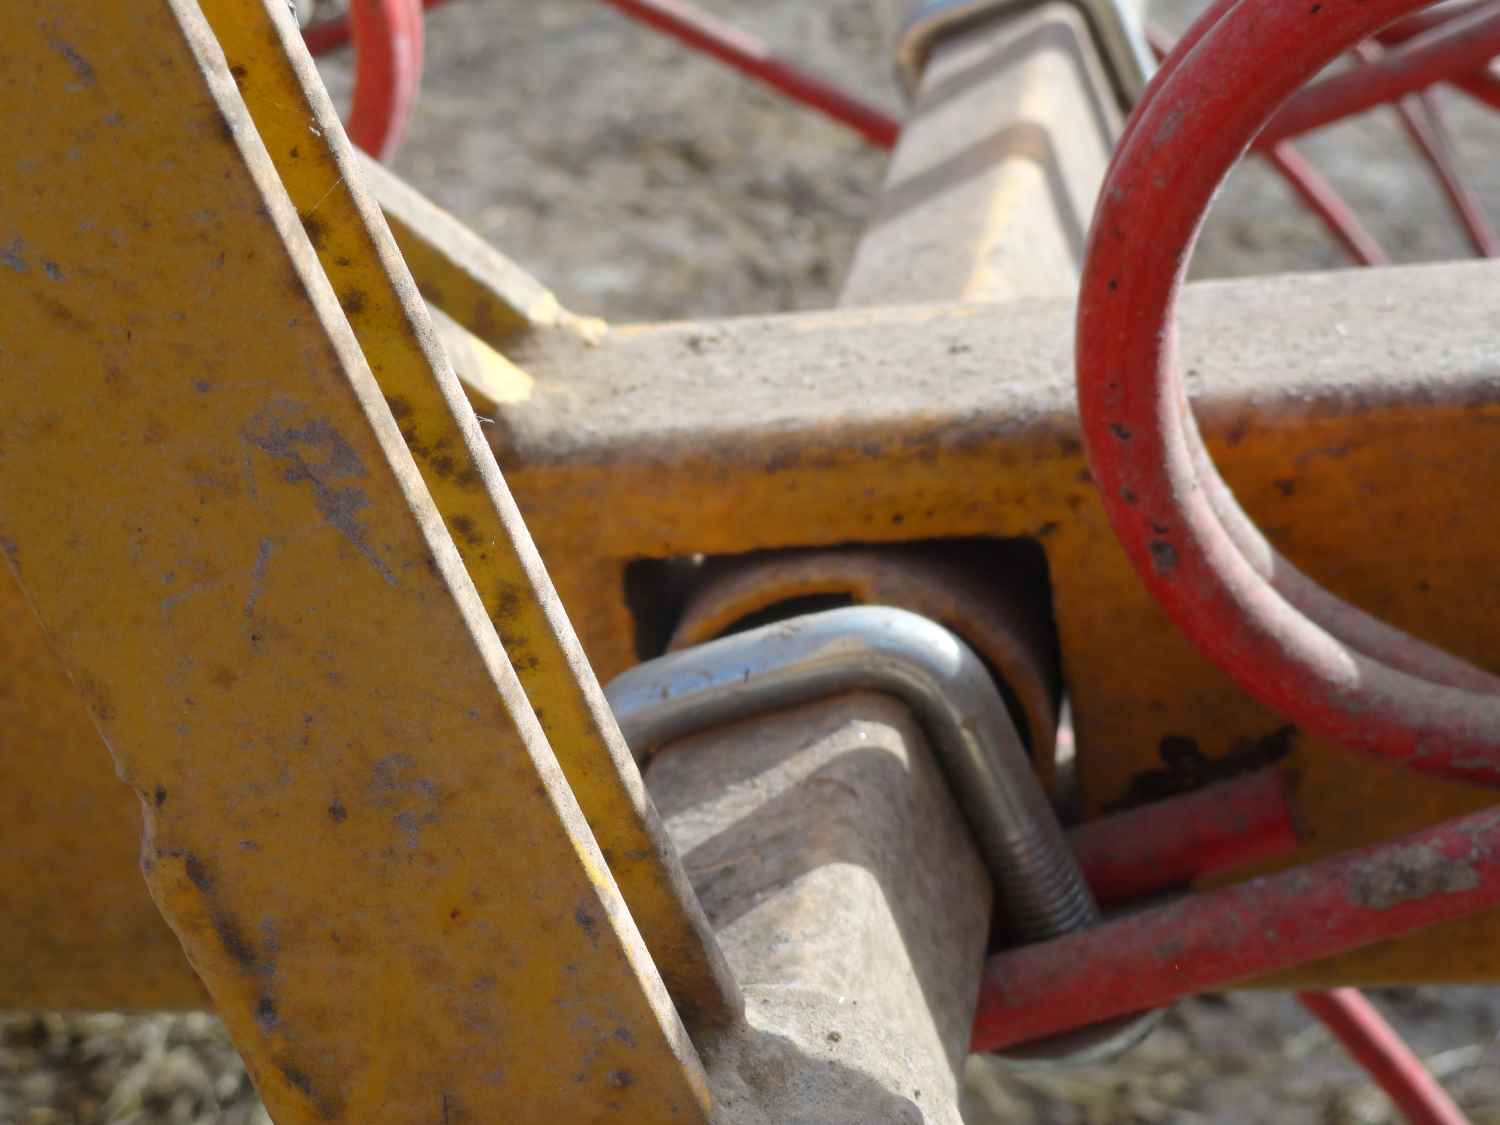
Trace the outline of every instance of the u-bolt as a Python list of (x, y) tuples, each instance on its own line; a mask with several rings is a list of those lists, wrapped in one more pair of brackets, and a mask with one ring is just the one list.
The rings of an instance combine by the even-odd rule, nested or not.
[[(923, 617), (900, 609), (860, 606), (804, 616), (733, 635), (653, 660), (620, 675), (605, 690), (631, 752), (642, 762), (663, 745), (699, 731), (858, 689), (890, 695), (908, 705), (927, 735), (976, 840), (1016, 942), (1038, 942), (1090, 926), (1100, 919), (1098, 907), (1034, 772), (1000, 694), (981, 660), (954, 633)], [(1090, 1061), (1120, 1052), (1142, 1039), (1155, 1019), (1136, 1019), (1064, 1038), (1048, 1049), (1030, 1046), (1016, 1053), (1029, 1061)]]

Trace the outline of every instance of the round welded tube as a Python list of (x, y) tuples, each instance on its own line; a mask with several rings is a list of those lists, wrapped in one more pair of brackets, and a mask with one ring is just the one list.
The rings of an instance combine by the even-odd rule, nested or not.
[(1160, 1007), (1183, 997), (1266, 976), (1500, 905), (1500, 812), (1489, 809), (1402, 838), (1212, 892), (1194, 895), (1042, 944), (1015, 949), (990, 958), (981, 992), (973, 1048), (977, 1051), (997, 1050), (1122, 1014)]

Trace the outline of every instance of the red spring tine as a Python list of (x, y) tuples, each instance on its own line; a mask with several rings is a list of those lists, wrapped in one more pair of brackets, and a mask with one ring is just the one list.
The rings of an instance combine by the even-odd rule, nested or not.
[[(342, 13), (336, 16), (310, 24), (302, 32), (305, 45), (314, 57), (322, 55), (347, 45), (351, 42), (352, 34), (348, 13)], [(430, 10), (449, 2), (449, 0), (423, 0), (424, 9)]]
[(351, 6), (353, 39), (356, 53), (355, 84), (352, 109), (346, 126), (352, 142), (382, 162), (392, 157), (400, 143), (419, 91), (423, 61), (423, 8), (420, 0), (361, 0)]
[[(713, 16), (679, 0), (603, 0), (606, 4), (632, 19), (673, 38), (690, 49), (703, 53), (856, 131), (877, 147), (891, 148), (900, 132), (899, 120), (875, 104), (780, 57), (761, 40), (724, 23)], [(302, 34), (311, 53), (317, 56), (349, 43), (352, 34), (348, 16), (338, 16), (307, 27)], [(448, 0), (422, 0), (425, 8), (437, 7)]]
[(1352, 260), (1360, 265), (1370, 267), (1389, 265), (1390, 259), (1386, 252), (1328, 180), (1299, 152), (1288, 142), (1281, 142), (1262, 154), (1288, 184), (1307, 208), (1316, 215)]
[(1453, 77), (1483, 70), (1500, 51), (1500, 5), (1491, 2), (1441, 24), (1392, 49), (1364, 67), (1352, 69), (1317, 82), (1291, 97), (1265, 126), (1255, 144), (1264, 147), (1424, 89)]
[(891, 149), (900, 131), (899, 121), (877, 106), (785, 60), (759, 39), (731, 26), (681, 0), (603, 0), (609, 6), (635, 20), (663, 32), (694, 50), (699, 51), (781, 92), (785, 96), (855, 130), (876, 146)]
[(1364, 995), (1352, 987), (1297, 994), (1299, 1001), (1342, 1043), (1356, 1061), (1360, 1063), (1412, 1125), (1468, 1125), (1468, 1119), (1415, 1054)]
[(1093, 819), (1070, 833), (1070, 841), (1089, 887), (1102, 907), (1118, 906), (1159, 893), (1184, 889), (1200, 878), (1256, 863), (1286, 857), (1295, 851), (1299, 843), (1285, 781), (1279, 770), (1268, 769), (1134, 809)]
[[(1352, 260), (1363, 266), (1389, 265), (1389, 257), (1328, 180), (1287, 142), (1270, 147), (1263, 155), (1309, 210), (1316, 215)], [(1148, 41), (1159, 63), (1168, 57), (1173, 47), (1170, 36), (1157, 26), (1148, 26), (1146, 32)]]
[[(1179, 44), (1129, 125), (1101, 194), (1080, 298), (1078, 361), (1080, 404), (1091, 462), (1117, 535), (1152, 593), (1178, 625), (1245, 689), (1310, 730), (1423, 771), (1492, 784), (1500, 783), (1500, 696), (1490, 689), (1494, 679), (1415, 642), (1346, 607), (1291, 570), (1261, 538), (1212, 469), (1186, 406), (1170, 326), (1179, 281), (1203, 210), (1226, 172), (1281, 102), (1322, 67), (1384, 24), (1420, 6), (1411, 0), (1328, 0), (1312, 7), (1289, 0), (1257, 0), (1253, 7), (1232, 5), (1187, 48)], [(1266, 576), (1293, 573), (1289, 588)], [(1148, 241), (1129, 235), (1144, 230), (1154, 233)]]
[(1428, 161), (1450, 205), (1477, 254), (1484, 257), (1494, 257), (1500, 254), (1500, 242), (1478, 196), (1462, 177), (1451, 137), (1447, 130), (1439, 104), (1430, 90), (1396, 103), (1409, 136)]

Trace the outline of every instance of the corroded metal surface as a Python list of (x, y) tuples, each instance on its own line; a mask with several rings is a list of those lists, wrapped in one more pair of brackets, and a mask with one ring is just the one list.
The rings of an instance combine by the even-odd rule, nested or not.
[(948, 630), (913, 613), (888, 607), (860, 606), (792, 617), (667, 655), (634, 668), (609, 683), (608, 696), (634, 753), (643, 760), (667, 743), (695, 733), (854, 690), (881, 692), (902, 701), (921, 724), (996, 886), (1009, 937), (1031, 942), (1093, 924), (1099, 913), (1054, 812), (1037, 779), (992, 675), (970, 648)]
[[(146, 819), (143, 864), (151, 891), (224, 1017), (277, 1121), (706, 1120), (706, 1091), (695, 1054), (452, 542), (197, 6), (182, 0), (114, 7), (58, 1), (0, 15), (0, 133), (28, 139), (0, 200), (6, 325), (0, 393), (0, 543)], [(47, 748), (30, 744), (7, 756), (43, 775)], [(104, 419), (111, 439), (88, 457)]]

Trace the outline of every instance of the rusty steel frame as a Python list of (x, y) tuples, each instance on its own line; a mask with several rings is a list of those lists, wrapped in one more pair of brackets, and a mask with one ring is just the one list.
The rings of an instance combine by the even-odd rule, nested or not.
[(675, 649), (701, 644), (719, 636), (741, 621), (802, 599), (846, 599), (856, 605), (895, 607), (916, 613), (948, 628), (975, 649), (1010, 695), (1022, 720), (1018, 725), (1044, 787), (1051, 793), (1057, 786), (1055, 753), (1059, 680), (1043, 577), (998, 586), (984, 575), (983, 567), (1010, 563), (1009, 552), (979, 551), (949, 544), (791, 550), (737, 557), (706, 568), (675, 623), (668, 647)]

